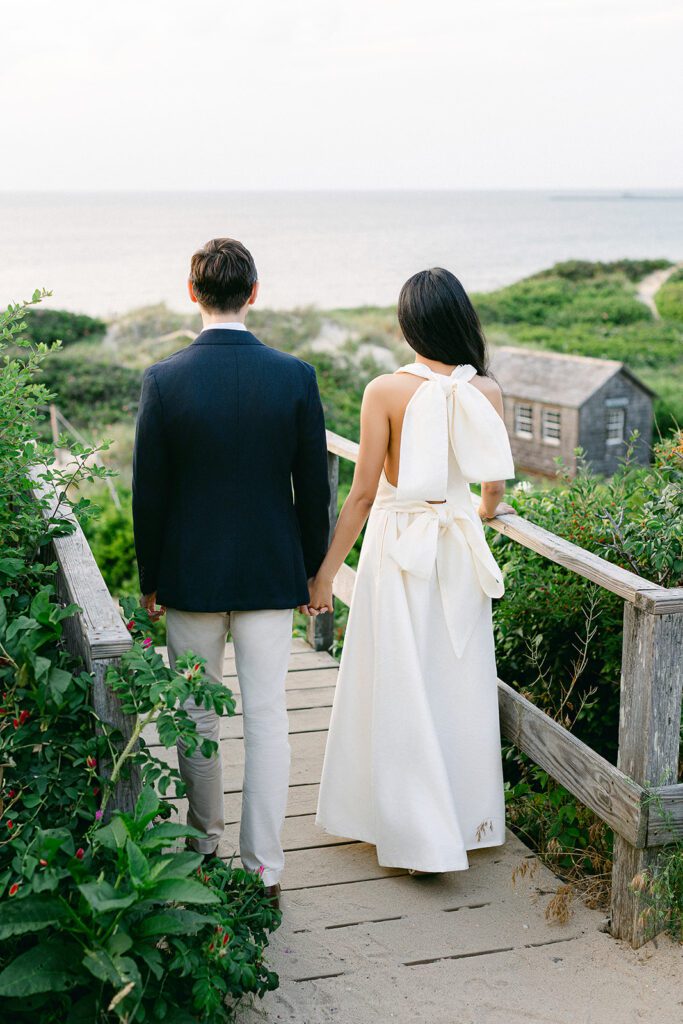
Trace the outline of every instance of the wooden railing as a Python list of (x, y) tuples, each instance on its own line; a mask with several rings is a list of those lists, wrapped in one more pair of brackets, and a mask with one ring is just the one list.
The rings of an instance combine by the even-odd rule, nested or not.
[[(489, 522), (491, 528), (625, 599), (621, 681), (618, 755), (616, 767), (501, 680), (497, 681), (502, 734), (587, 806), (615, 832), (610, 932), (637, 947), (652, 936), (651, 930), (640, 918), (642, 903), (628, 885), (636, 874), (656, 863), (658, 847), (683, 837), (683, 784), (677, 784), (683, 680), (683, 588), (666, 589), (617, 566), (511, 513)], [(332, 495), (332, 520), (336, 519), (339, 456), (356, 462), (359, 445), (328, 430), (329, 471)], [(332, 645), (333, 616), (328, 614), (311, 620), (308, 639), (318, 649)], [(345, 564), (335, 580), (334, 595), (348, 605), (352, 599), (355, 571)]]
[[(52, 486), (44, 481), (38, 471), (33, 476), (34, 495), (45, 502), (44, 514), (49, 520), (58, 509), (58, 517), (71, 520), (75, 528), (69, 535), (53, 539), (47, 558), (57, 564), (56, 585), (59, 597), (64, 604), (75, 603), (81, 611), (64, 621), (65, 641), (68, 650), (83, 661), (86, 670), (92, 674), (92, 705), (100, 722), (120, 734), (120, 741), (113, 740), (113, 748), (122, 748), (130, 738), (135, 724), (135, 717), (123, 713), (118, 699), (104, 682), (108, 666), (119, 664), (120, 656), (132, 647), (132, 638), (108, 589), (82, 530), (69, 513), (68, 505), (62, 502)], [(139, 772), (133, 767), (128, 777), (119, 779), (108, 806), (128, 811), (133, 809), (140, 787)], [(111, 766), (111, 758), (105, 756), (100, 765), (101, 775), (108, 776)]]

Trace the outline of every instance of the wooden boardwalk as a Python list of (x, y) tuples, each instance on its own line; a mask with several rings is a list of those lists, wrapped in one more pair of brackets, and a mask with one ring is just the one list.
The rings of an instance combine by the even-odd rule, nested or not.
[[(305, 1024), (427, 1021), (431, 1024), (601, 1024), (619, 1020), (683, 1022), (683, 997), (679, 989), (680, 953), (664, 936), (637, 951), (606, 934), (604, 915), (577, 902), (567, 924), (547, 922), (544, 909), (561, 883), (509, 829), (505, 845), (471, 852), (469, 870), (433, 878), (413, 879), (406, 872), (378, 867), (373, 846), (326, 835), (314, 822), (322, 760), (338, 665), (329, 654), (313, 651), (303, 640), (294, 638), (287, 686), (292, 760), (288, 809), (283, 835), (287, 862), (283, 879), (283, 924), (270, 943), (269, 960), (280, 976), (280, 989), (242, 1014), (240, 1020)], [(237, 695), (237, 715), (222, 722), (226, 832), (219, 853), (228, 858), (237, 850), (243, 765), (241, 704), (232, 648), (227, 646), (225, 681)], [(657, 944), (658, 966), (643, 966)], [(526, 863), (527, 873), (513, 882), (513, 873)], [(179, 813), (184, 817), (185, 801), (178, 800)], [(174, 749), (167, 760), (177, 763)]]

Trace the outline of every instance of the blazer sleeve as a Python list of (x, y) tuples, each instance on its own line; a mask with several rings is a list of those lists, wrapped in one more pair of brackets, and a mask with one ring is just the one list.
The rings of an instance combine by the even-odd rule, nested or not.
[(158, 384), (152, 372), (149, 368), (144, 374), (136, 427), (133, 457), (132, 498), (134, 537), (141, 593), (149, 594), (157, 590), (161, 552), (163, 543), (169, 480), (169, 463), (167, 439), (165, 435), (161, 402)]
[(305, 403), (299, 417), (297, 448), (292, 470), (295, 509), (299, 525), (306, 571), (309, 578), (315, 575), (327, 551), (329, 544), (330, 521), (329, 512), (330, 494), (324, 413), (314, 370), (311, 366)]

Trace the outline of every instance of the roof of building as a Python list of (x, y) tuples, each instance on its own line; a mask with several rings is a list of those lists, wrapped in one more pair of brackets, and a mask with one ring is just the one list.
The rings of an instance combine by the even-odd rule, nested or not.
[(582, 406), (589, 397), (616, 374), (622, 372), (644, 391), (651, 395), (656, 394), (646, 385), (623, 363), (618, 361), (508, 346), (492, 346), (490, 352), (491, 369), (504, 394), (522, 398), (576, 408)]

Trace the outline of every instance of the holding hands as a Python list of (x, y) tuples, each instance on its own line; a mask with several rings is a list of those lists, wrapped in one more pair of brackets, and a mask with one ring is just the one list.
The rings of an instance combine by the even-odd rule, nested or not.
[(308, 582), (309, 588), (309, 600), (308, 604), (301, 605), (298, 610), (303, 613), (308, 615), (314, 617), (323, 612), (333, 612), (333, 604), (332, 580), (321, 576), (319, 572), (315, 577), (311, 578)]

